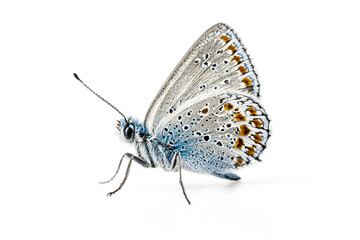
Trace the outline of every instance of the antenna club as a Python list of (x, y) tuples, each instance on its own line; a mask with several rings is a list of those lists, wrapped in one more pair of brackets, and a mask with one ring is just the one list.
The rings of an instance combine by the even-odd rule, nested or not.
[(82, 82), (82, 81), (75, 72), (74, 74), (73, 72), (74, 77), (79, 81)]

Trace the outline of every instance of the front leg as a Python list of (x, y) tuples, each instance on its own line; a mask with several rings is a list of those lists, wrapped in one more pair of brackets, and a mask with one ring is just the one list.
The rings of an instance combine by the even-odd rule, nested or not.
[(150, 165), (144, 160), (134, 155), (129, 153), (125, 153), (121, 158), (120, 163), (119, 161), (118, 167), (114, 175), (110, 180), (102, 182), (99, 182), (99, 184), (104, 184), (108, 183), (114, 179), (118, 173), (119, 170), (121, 166), (122, 162), (125, 157), (129, 157), (127, 158), (132, 159), (134, 160), (141, 165), (145, 167), (150, 167)]
[(141, 165), (145, 167), (150, 167), (150, 166), (147, 162), (140, 158), (132, 154), (128, 153), (127, 153), (123, 155), (120, 161), (116, 172), (114, 176), (109, 180), (105, 182), (100, 182), (101, 184), (110, 182), (110, 181), (114, 179), (118, 172), (120, 168), (123, 158), (125, 157), (129, 158), (129, 162), (126, 171), (125, 176), (122, 182), (119, 187), (115, 190), (111, 192), (108, 193), (107, 196), (111, 196), (121, 189), (124, 184), (126, 181), (130, 170), (131, 164), (133, 160), (137, 162)]

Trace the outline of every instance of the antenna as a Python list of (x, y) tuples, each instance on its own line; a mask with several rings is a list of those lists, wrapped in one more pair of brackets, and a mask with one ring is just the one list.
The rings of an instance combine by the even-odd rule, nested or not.
[(106, 103), (111, 107), (117, 111), (125, 120), (127, 123), (127, 120), (125, 116), (114, 106), (98, 94), (95, 92), (80, 79), (76, 73), (74, 73), (74, 77), (80, 82), (89, 90), (98, 97)]

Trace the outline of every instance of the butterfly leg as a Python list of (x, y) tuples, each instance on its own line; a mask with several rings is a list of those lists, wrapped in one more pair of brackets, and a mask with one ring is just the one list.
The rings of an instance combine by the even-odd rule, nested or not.
[(179, 175), (179, 182), (181, 186), (184, 196), (189, 205), (191, 204), (191, 203), (188, 198), (186, 194), (184, 186), (182, 181), (181, 166), (181, 157), (180, 152), (177, 151), (175, 154), (175, 159), (176, 163), (174, 165), (174, 169), (176, 165), (177, 167), (178, 165)]
[(103, 182), (104, 183), (110, 182), (117, 174), (120, 168), (121, 164), (122, 161), (124, 157), (128, 157), (129, 158), (129, 162), (126, 171), (125, 176), (119, 187), (115, 190), (111, 192), (108, 193), (107, 196), (111, 196), (121, 189), (122, 187), (125, 183), (129, 174), (130, 169), (131, 165), (131, 164), (133, 160), (144, 166), (145, 166), (149, 165), (142, 159), (129, 153), (125, 153), (127, 154), (124, 154), (120, 161), (118, 168), (115, 174), (109, 181)]
[(108, 183), (113, 180), (116, 176), (117, 175), (122, 163), (123, 159), (126, 155), (125, 153), (123, 156), (122, 156), (117, 169), (115, 173), (112, 178), (107, 181), (101, 182), (98, 183), (100, 184), (104, 184)]
[(122, 156), (117, 169), (113, 177), (107, 181), (101, 182), (98, 183), (100, 184), (104, 184), (108, 183), (113, 180), (116, 176), (117, 175), (122, 163), (124, 157), (128, 157), (129, 159), (134, 158), (134, 160), (140, 164), (141, 165), (145, 167), (150, 167), (150, 165), (145, 161), (144, 160), (129, 153), (127, 153)]

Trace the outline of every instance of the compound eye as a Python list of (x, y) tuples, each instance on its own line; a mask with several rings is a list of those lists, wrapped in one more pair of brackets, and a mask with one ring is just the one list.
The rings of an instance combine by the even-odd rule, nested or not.
[(127, 140), (129, 140), (133, 139), (135, 132), (135, 128), (133, 124), (131, 123), (129, 124), (127, 124), (124, 129), (124, 135)]

